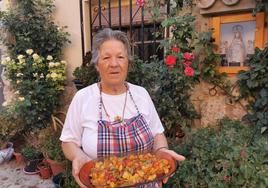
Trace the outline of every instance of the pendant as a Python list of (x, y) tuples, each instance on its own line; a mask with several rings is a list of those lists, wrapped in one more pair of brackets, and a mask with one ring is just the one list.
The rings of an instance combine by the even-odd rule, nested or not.
[(114, 121), (121, 122), (122, 120), (122, 118), (121, 117), (117, 115), (117, 116), (114, 117)]

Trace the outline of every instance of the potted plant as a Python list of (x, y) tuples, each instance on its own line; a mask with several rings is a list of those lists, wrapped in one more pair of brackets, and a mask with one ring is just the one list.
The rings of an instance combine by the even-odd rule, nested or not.
[(0, 141), (0, 164), (2, 163), (10, 160), (13, 154), (14, 149), (13, 148), (13, 143), (10, 142)]
[(42, 162), (37, 165), (37, 167), (40, 173), (40, 175), (42, 179), (46, 179), (50, 178), (52, 174), (51, 171), (49, 163), (45, 160), (42, 161)]
[(6, 107), (5, 107), (0, 110), (0, 163), (10, 160), (14, 151), (13, 144), (14, 138), (21, 130), (20, 121), (12, 116), (12, 114), (11, 110)]
[(61, 148), (61, 142), (60, 142), (58, 133), (53, 133), (55, 134), (51, 134), (45, 141), (44, 145), (45, 155), (52, 171), (53, 176), (54, 176), (64, 171), (64, 166), (62, 162), (66, 159), (65, 158)]
[(76, 86), (76, 87), (78, 90), (83, 88), (98, 81), (98, 74), (94, 64), (92, 64), (90, 63), (91, 59), (91, 52), (87, 52), (83, 59), (83, 62), (81, 66), (76, 68), (73, 73), (73, 74), (75, 78), (73, 81)]
[(43, 157), (44, 159), (42, 152), (41, 152), (37, 149), (32, 146), (25, 146), (22, 150), (22, 155), (23, 157), (26, 161), (27, 162), (25, 167), (23, 168), (23, 172), (26, 174), (32, 175), (30, 174), (35, 174), (39, 173), (37, 166), (41, 161), (42, 163)]

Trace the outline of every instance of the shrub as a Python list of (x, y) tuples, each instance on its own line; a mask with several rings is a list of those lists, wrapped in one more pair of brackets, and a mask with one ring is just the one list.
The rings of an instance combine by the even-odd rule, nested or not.
[(252, 124), (255, 125), (258, 130), (263, 133), (268, 130), (268, 85), (268, 44), (263, 50), (256, 49), (255, 53), (249, 62), (250, 69), (247, 71), (241, 71), (238, 75), (238, 80), (237, 82), (239, 86), (240, 90), (240, 99), (247, 99), (249, 102), (248, 109), (248, 113), (243, 118), (248, 121)]
[(186, 160), (180, 163), (179, 167), (173, 178), (169, 181), (166, 187), (224, 187), (268, 187), (268, 167), (267, 163), (268, 149), (267, 147), (268, 143), (268, 139), (261, 135), (252, 140), (252, 136), (255, 130), (254, 127), (247, 127), (238, 122), (225, 119), (219, 123), (219, 129), (206, 128), (197, 130), (190, 139), (188, 138), (186, 142), (181, 146), (174, 145), (173, 147), (177, 152), (188, 156)]
[(75, 78), (75, 82), (79, 81), (79, 84), (82, 84), (81, 88), (85, 87), (94, 83), (98, 81), (98, 74), (94, 64), (92, 64), (90, 63), (91, 59), (91, 52), (86, 52), (88, 53), (84, 56), (82, 65), (74, 70), (73, 74)]
[(53, 0), (20, 0), (16, 2), (16, 6), (12, 6), (5, 11), (0, 11), (0, 20), (3, 32), (1, 32), (1, 39), (6, 47), (9, 57), (2, 62), (5, 68), (5, 74), (10, 81), (17, 97), (14, 103), (11, 104), (15, 115), (23, 120), (24, 129), (27, 131), (45, 127), (50, 120), (50, 116), (59, 104), (59, 96), (64, 89), (66, 61), (61, 61), (62, 49), (67, 42), (68, 33), (64, 31), (64, 27), (60, 27), (55, 24), (52, 18), (53, 8), (54, 10)]
[(35, 148), (36, 147), (31, 146), (27, 146), (23, 148), (22, 148), (21, 152), (23, 157), (24, 157), (24, 159), (28, 161), (36, 159), (42, 159), (43, 157), (42, 152)]
[(19, 54), (23, 54), (26, 49), (33, 49), (37, 53), (45, 57), (48, 55), (58, 58), (61, 57), (62, 49), (68, 40), (67, 38), (69, 34), (63, 30), (66, 28), (57, 26), (53, 20), (52, 15), (55, 6), (53, 4), (55, 0), (20, 0), (16, 2), (16, 6), (12, 6), (6, 11), (0, 11), (0, 16), (1, 26), (5, 32), (1, 33), (2, 40), (7, 47), (9, 55), (14, 58)]
[(32, 50), (28, 49), (26, 53), (18, 55), (17, 59), (6, 58), (2, 63), (6, 70), (5, 75), (11, 82), (13, 88), (17, 97), (14, 102), (14, 112), (16, 116), (24, 120), (24, 130), (32, 130), (41, 128), (46, 126), (54, 109), (59, 105), (59, 96), (64, 89), (66, 77), (65, 73), (66, 69), (66, 61), (58, 61), (51, 56), (44, 57), (40, 56)]
[(12, 137), (13, 138), (22, 131), (23, 127), (22, 124), (22, 120), (13, 116), (11, 110), (6, 108), (2, 108), (0, 111), (0, 141), (12, 141)]
[(65, 160), (65, 157), (61, 148), (61, 141), (59, 139), (59, 134), (58, 132), (54, 132), (54, 134), (48, 135), (45, 140), (44, 145), (45, 156), (53, 160), (60, 162)]

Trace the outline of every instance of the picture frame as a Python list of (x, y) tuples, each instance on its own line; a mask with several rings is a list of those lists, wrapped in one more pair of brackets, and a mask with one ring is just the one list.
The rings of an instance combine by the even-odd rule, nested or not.
[[(212, 17), (210, 25), (214, 29), (213, 38), (215, 39), (215, 43), (217, 47), (214, 51), (221, 56), (221, 63), (219, 67), (219, 72), (224, 72), (230, 74), (235, 74), (242, 70), (248, 70), (248, 61), (252, 52), (252, 47), (254, 52), (255, 47), (262, 48), (264, 47), (265, 19), (265, 13), (257, 13), (255, 17), (250, 13), (241, 13), (237, 14), (232, 14), (216, 16)], [(242, 39), (240, 43), (244, 43), (240, 47), (240, 51), (238, 42), (232, 45), (235, 40), (235, 34), (240, 33)], [(225, 47), (226, 52), (224, 56), (223, 52)], [(231, 54), (235, 54), (233, 59)]]

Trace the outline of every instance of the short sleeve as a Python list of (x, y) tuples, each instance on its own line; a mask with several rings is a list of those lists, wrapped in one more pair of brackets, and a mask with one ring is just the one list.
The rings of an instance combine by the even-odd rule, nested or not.
[(72, 142), (76, 144), (80, 147), (81, 145), (82, 135), (83, 129), (81, 123), (81, 117), (82, 101), (81, 96), (77, 95), (80, 93), (76, 93), (69, 107), (66, 117), (65, 121), (60, 138), (61, 141), (66, 142)]
[(153, 102), (148, 92), (146, 90), (147, 99), (148, 97), (149, 113), (149, 126), (152, 132), (153, 136), (155, 136), (157, 134), (163, 133), (164, 131), (164, 129), (160, 119)]

